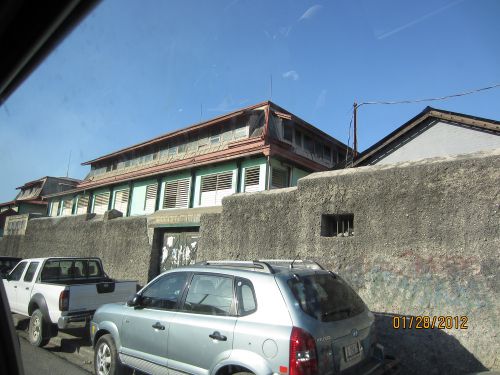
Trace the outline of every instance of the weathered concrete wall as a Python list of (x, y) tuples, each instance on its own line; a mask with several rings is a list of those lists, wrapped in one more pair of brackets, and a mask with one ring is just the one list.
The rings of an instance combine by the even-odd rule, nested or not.
[[(292, 258), (298, 255), (316, 260), (348, 279), (373, 311), (379, 312), (379, 331), (382, 342), (402, 360), (405, 373), (463, 374), (486, 368), (500, 368), (499, 324), (500, 320), (499, 284), (500, 244), (500, 150), (471, 156), (400, 164), (395, 166), (375, 166), (313, 174), (300, 180), (298, 188), (251, 194), (239, 194), (224, 199), (222, 213), (202, 216), (201, 235), (198, 259), (221, 259)], [(393, 315), (467, 316), (468, 330), (396, 330), (391, 327)], [(354, 214), (354, 237), (321, 237), (321, 214)]]
[(138, 280), (142, 286), (147, 282), (150, 270), (156, 267), (158, 260), (157, 254), (153, 254), (152, 233), (148, 237), (146, 217), (118, 218), (105, 221), (101, 215), (87, 220), (87, 215), (79, 215), (57, 218), (43, 218), (30, 220), (27, 227), (25, 236), (8, 236), (0, 240), (0, 254), (19, 256), (25, 258), (55, 256), (97, 256), (101, 258), (106, 272), (109, 276), (118, 279)]

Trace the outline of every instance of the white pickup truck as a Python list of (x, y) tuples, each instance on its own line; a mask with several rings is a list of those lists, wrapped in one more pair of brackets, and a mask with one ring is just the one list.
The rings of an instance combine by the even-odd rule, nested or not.
[(136, 292), (137, 281), (116, 281), (110, 278), (104, 273), (101, 260), (97, 258), (61, 257), (53, 258), (36, 258), (22, 260), (3, 280), (4, 285), (11, 311), (26, 316), (30, 316), (29, 331), (29, 339), (32, 345), (43, 346), (47, 344), (51, 337), (57, 334), (57, 328), (63, 329), (89, 322), (97, 308), (102, 305), (108, 303), (125, 301)]

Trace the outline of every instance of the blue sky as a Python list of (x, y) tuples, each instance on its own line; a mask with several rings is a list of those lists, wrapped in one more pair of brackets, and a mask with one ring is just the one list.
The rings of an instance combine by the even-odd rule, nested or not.
[[(413, 99), (442, 96), (500, 83), (500, 0), (424, 0), (250, 1), (237, 0), (217, 1), (159, 1), (104, 0), (51, 54), (0, 109), (0, 133), (3, 151), (0, 155), (0, 201), (8, 201), (16, 195), (15, 188), (30, 180), (47, 175), (66, 176), (70, 153), (69, 176), (82, 179), (89, 170), (80, 163), (153, 137), (232, 110), (269, 99), (347, 144), (352, 101)], [(359, 149), (363, 150), (423, 110), (425, 105), (500, 120), (500, 88), (464, 97), (441, 102), (386, 106), (363, 106), (358, 110)]]

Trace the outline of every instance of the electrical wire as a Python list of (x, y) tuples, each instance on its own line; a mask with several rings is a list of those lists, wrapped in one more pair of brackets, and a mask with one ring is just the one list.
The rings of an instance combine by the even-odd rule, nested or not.
[(452, 98), (464, 96), (495, 88), (500, 87), (500, 83), (489, 86), (460, 93), (449, 95), (441, 97), (420, 99), (409, 100), (391, 101), (369, 101), (356, 104), (356, 109), (364, 105), (368, 105), (381, 104), (385, 105), (400, 104), (407, 104), (423, 102), (430, 101), (435, 101), (446, 100)]
[[(469, 95), (488, 90), (500, 87), (500, 83), (485, 87), (471, 90), (455, 94), (439, 97), (419, 99), (408, 100), (388, 101), (368, 101), (354, 104), (354, 110), (350, 120), (349, 129), (349, 134), (347, 144), (348, 148), (350, 143), (351, 129), (354, 115), (354, 111), (358, 108), (364, 105), (384, 105), (405, 104), (418, 103), (423, 102), (438, 101), (447, 100), (452, 98), (464, 96)], [(346, 166), (348, 158), (349, 149), (347, 149), (346, 156)]]

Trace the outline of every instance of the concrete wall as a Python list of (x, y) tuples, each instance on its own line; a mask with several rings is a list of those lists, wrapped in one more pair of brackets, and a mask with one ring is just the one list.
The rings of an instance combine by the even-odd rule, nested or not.
[(118, 279), (138, 280), (143, 285), (147, 282), (149, 273), (154, 271), (158, 265), (158, 256), (156, 247), (152, 246), (152, 234), (147, 232), (147, 221), (145, 217), (121, 218), (105, 221), (100, 215), (86, 221), (87, 215), (78, 215), (65, 217), (33, 219), (29, 221), (25, 236), (9, 236), (0, 240), (0, 254), (18, 256), (25, 258), (56, 256), (97, 256), (102, 259), (105, 271), (109, 276)]
[[(345, 277), (361, 295), (371, 309), (377, 313), (379, 336), (383, 344), (402, 360), (405, 374), (463, 374), (487, 368), (500, 368), (499, 326), (500, 316), (499, 282), (500, 256), (500, 150), (479, 155), (386, 166), (375, 166), (313, 174), (299, 180), (298, 187), (247, 194), (237, 194), (224, 199), (221, 213), (206, 214), (201, 217), (200, 241), (196, 260), (216, 259), (291, 258), (297, 256), (315, 259)], [(138, 279), (142, 285), (158, 271), (160, 240), (143, 216), (103, 220), (101, 215), (88, 220), (86, 214), (68, 217), (33, 219), (28, 222), (25, 236), (9, 236), (0, 240), (0, 254), (26, 257), (68, 255), (100, 256), (109, 275), (114, 278)], [(392, 318), (399, 315), (468, 316), (468, 330), (396, 330), (392, 328)], [(354, 237), (321, 237), (321, 214), (347, 214), (354, 214)]]
[[(372, 310), (379, 313), (379, 334), (383, 343), (403, 361), (404, 373), (462, 374), (487, 368), (500, 368), (499, 322), (500, 312), (498, 271), (500, 267), (500, 150), (479, 155), (388, 166), (375, 166), (313, 174), (300, 180), (297, 188), (249, 194), (237, 194), (224, 199), (222, 213), (202, 216), (198, 259), (225, 259), (292, 258), (296, 256), (315, 259), (346, 278), (360, 294)], [(391, 317), (399, 315), (412, 316), (467, 316), (468, 330), (394, 330)], [(354, 237), (321, 237), (321, 214), (347, 214), (354, 214)]]

